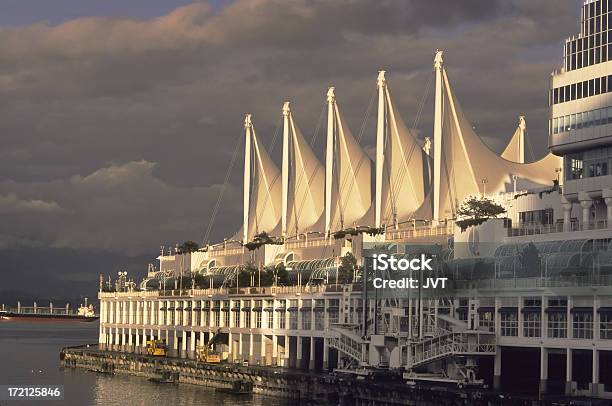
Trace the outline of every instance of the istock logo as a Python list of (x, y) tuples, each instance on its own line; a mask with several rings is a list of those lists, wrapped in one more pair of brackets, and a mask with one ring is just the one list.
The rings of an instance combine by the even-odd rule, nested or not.
[(426, 254), (421, 254), (420, 258), (414, 258), (410, 259), (402, 258), (398, 259), (393, 256), (390, 256), (386, 254), (375, 254), (373, 257), (373, 269), (383, 271), (387, 270), (402, 271), (411, 270), (415, 271), (426, 270), (433, 270), (430, 264), (433, 258), (426, 258)]

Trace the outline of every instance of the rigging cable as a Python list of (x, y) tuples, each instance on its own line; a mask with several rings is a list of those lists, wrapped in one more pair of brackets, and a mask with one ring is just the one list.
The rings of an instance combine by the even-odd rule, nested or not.
[(238, 155), (238, 152), (242, 143), (243, 134), (241, 134), (235, 146), (230, 164), (226, 172), (225, 179), (220, 191), (207, 228), (202, 245), (206, 244), (209, 240), (210, 234), (213, 226), (226, 188), (229, 182), (230, 177)]

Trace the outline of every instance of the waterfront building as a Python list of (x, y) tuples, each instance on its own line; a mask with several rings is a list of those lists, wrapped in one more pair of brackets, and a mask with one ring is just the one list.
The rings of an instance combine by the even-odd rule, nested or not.
[[(173, 356), (195, 358), (197, 349), (219, 333), (215, 346), (229, 362), (367, 374), (374, 370), (402, 371), (404, 380), (487, 384), (501, 390), (545, 394), (585, 395), (612, 399), (612, 176), (609, 172), (612, 147), (612, 61), (608, 61), (608, 18), (612, 9), (607, 0), (595, 0), (582, 5), (580, 34), (565, 41), (563, 68), (551, 75), (549, 153), (538, 161), (526, 163), (524, 153), (526, 121), (523, 116), (501, 157), (484, 145), (460, 107), (439, 50), (434, 56), (435, 108), (432, 142), (417, 139), (404, 123), (393, 100), (384, 70), (378, 74), (377, 144), (375, 161), (370, 159), (344, 121), (334, 87), (329, 89), (325, 99), (328, 108), (326, 156), (321, 162), (299, 131), (288, 102), (283, 105), (283, 145), (280, 170), (258, 140), (251, 115), (245, 118), (244, 215), (242, 228), (233, 238), (187, 253), (163, 252), (137, 289), (101, 289), (99, 346), (110, 350), (143, 353), (148, 339), (165, 339)], [(435, 255), (438, 275), (450, 278), (446, 288), (395, 291), (374, 289), (367, 279), (371, 254), (382, 249), (406, 258), (423, 251)], [(485, 196), (505, 208), (506, 216), (463, 228), (456, 224), (458, 207), (471, 196)], [(275, 274), (270, 286), (262, 286), (261, 278), (266, 272), (286, 272), (282, 287)], [(359, 268), (347, 265), (353, 257)]]

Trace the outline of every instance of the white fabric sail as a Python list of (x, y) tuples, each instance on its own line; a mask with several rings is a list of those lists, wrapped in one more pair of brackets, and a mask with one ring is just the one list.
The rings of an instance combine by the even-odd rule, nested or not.
[(517, 163), (504, 159), (489, 149), (476, 133), (464, 114), (453, 93), (445, 69), (443, 69), (443, 126), (440, 193), (438, 197), (441, 217), (450, 218), (454, 217), (458, 206), (469, 196), (480, 195), (486, 191), (487, 194), (510, 191), (513, 175), (527, 182), (532, 186), (542, 186), (551, 185), (556, 177), (555, 169), (562, 168), (562, 158), (549, 154), (536, 162), (525, 164)]
[(332, 215), (331, 228), (332, 232), (356, 225), (362, 225), (363, 218), (372, 205), (371, 178), (372, 162), (365, 152), (357, 142), (344, 119), (336, 102), (334, 102), (334, 109), (336, 133), (336, 139), (334, 151), (334, 164), (332, 168), (335, 186), (332, 193)]
[(507, 160), (519, 163), (525, 163), (524, 150), (524, 133), (525, 125), (524, 116), (519, 117), (519, 124), (513, 135), (501, 155), (502, 158)]
[(288, 116), (291, 148), (289, 148), (290, 158), (289, 190), (287, 214), (287, 235), (293, 235), (317, 229), (322, 232), (320, 224), (324, 210), (324, 168), (304, 138), (290, 112)]
[(388, 86), (386, 86), (385, 98), (387, 117), (385, 125), (387, 135), (384, 150), (384, 170), (382, 190), (382, 218), (387, 225), (399, 224), (412, 218), (416, 211), (422, 206), (429, 191), (430, 179), (430, 170), (428, 162), (428, 157), (423, 150), (421, 145), (405, 125), (391, 97)]
[(281, 175), (278, 168), (271, 159), (267, 152), (262, 145), (253, 128), (252, 136), (253, 158), (252, 169), (252, 190), (250, 199), (248, 237), (248, 241), (252, 240), (254, 235), (262, 232), (266, 232), (270, 234), (278, 234), (278, 228), (281, 217)]

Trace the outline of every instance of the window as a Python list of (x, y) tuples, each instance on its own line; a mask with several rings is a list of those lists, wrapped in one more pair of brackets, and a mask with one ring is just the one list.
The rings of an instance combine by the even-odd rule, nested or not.
[(293, 311), (291, 312), (290, 313), (290, 329), (293, 330), (297, 330), (298, 328), (298, 316), (297, 312)]
[(490, 311), (486, 311), (479, 314), (479, 327), (492, 332), (496, 331), (495, 330), (495, 323), (494, 312)]
[(329, 313), (329, 324), (332, 324), (339, 323), (339, 314), (338, 310), (330, 310)]
[(244, 312), (244, 318), (245, 328), (251, 328), (251, 310)]
[(311, 312), (309, 311), (300, 312), (302, 313), (302, 329), (306, 330), (310, 330), (312, 325), (311, 314)]
[(229, 327), (230, 327), (230, 311), (229, 309), (225, 311), (224, 312), (224, 326)]
[(500, 320), (501, 336), (518, 336), (518, 317), (516, 311), (512, 311), (508, 312), (500, 312)]
[(600, 339), (612, 339), (612, 312), (601, 312), (600, 315)]
[(583, 175), (583, 164), (582, 153), (578, 153), (574, 154), (569, 154), (565, 156), (566, 162), (566, 179), (571, 180), (582, 179)]
[(548, 338), (567, 338), (567, 312), (558, 311), (548, 313)]
[(278, 328), (281, 329), (285, 329), (286, 327), (286, 313), (285, 311), (282, 311), (278, 312)]
[(577, 311), (573, 313), (573, 338), (580, 339), (592, 339), (593, 327), (593, 313), (589, 311)]
[(549, 225), (554, 223), (554, 212), (553, 208), (546, 208), (548, 209), (522, 212), (519, 212), (519, 224), (528, 224), (530, 225), (535, 224)]
[(523, 332), (525, 337), (540, 337), (540, 332), (541, 316), (540, 312), (530, 311), (524, 313), (523, 328)]
[(596, 162), (598, 163), (593, 163), (588, 166), (589, 170), (588, 177), (593, 177), (604, 176), (608, 174), (607, 169), (607, 162)]
[(321, 331), (325, 329), (324, 323), (324, 319), (325, 313), (322, 311), (317, 311), (313, 314), (315, 314), (315, 330)]

